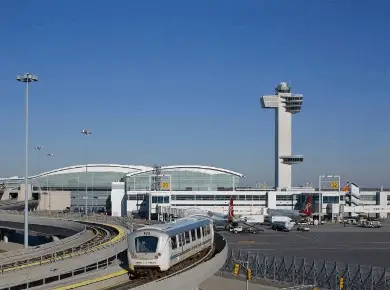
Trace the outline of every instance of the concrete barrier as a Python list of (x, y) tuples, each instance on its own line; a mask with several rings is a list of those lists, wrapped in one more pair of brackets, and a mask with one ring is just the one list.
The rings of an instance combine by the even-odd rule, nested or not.
[(223, 237), (217, 234), (217, 236), (221, 243), (225, 243), (220, 247), (224, 249), (208, 261), (200, 264), (197, 266), (189, 270), (171, 277), (160, 280), (153, 282), (131, 289), (135, 290), (154, 290), (158, 289), (181, 290), (185, 289), (188, 290), (193, 290), (198, 289), (199, 285), (206, 280), (214, 275), (224, 264), (227, 258), (228, 252), (228, 247), (226, 242)]

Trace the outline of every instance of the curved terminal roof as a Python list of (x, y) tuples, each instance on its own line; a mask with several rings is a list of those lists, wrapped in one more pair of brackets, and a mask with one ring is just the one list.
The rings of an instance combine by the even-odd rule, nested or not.
[[(120, 173), (127, 177), (135, 176), (139, 174), (153, 172), (154, 168), (147, 166), (131, 165), (109, 164), (88, 164), (88, 173), (94, 172), (103, 173), (105, 172), (110, 173)], [(175, 165), (171, 166), (164, 166), (160, 169), (166, 172), (167, 171), (183, 171), (201, 173), (210, 175), (223, 174), (235, 176), (240, 177), (244, 177), (243, 175), (237, 172), (232, 171), (220, 168), (210, 166), (192, 165)], [(82, 173), (86, 173), (86, 164), (82, 165), (78, 165), (66, 167), (61, 168), (45, 172), (29, 177), (29, 179), (36, 179), (44, 177), (67, 174)], [(0, 181), (19, 181), (25, 178), (16, 176), (14, 177), (4, 178), (0, 178)]]
[[(88, 172), (97, 172), (101, 173), (108, 172), (123, 173), (123, 175), (134, 172), (149, 170), (152, 170), (152, 168), (147, 166), (125, 165), (115, 164), (88, 164), (87, 166)], [(29, 179), (33, 179), (50, 176), (61, 174), (84, 173), (86, 172), (86, 164), (82, 165), (78, 165), (66, 167), (61, 168), (45, 172), (29, 177)], [(4, 178), (0, 179), (1, 180), (20, 180), (24, 177), (11, 177), (9, 178)]]
[[(87, 172), (113, 172), (126, 174), (130, 172), (135, 172), (148, 170), (152, 169), (151, 167), (143, 166), (128, 165), (110, 164), (87, 164)], [(60, 174), (81, 173), (86, 172), (86, 164), (83, 165), (79, 165), (67, 167), (62, 168), (46, 172), (30, 177), (32, 179), (48, 176)]]
[[(220, 168), (210, 166), (192, 165), (174, 165), (172, 166), (165, 166), (161, 167), (162, 172), (163, 171), (187, 171), (200, 173), (212, 175), (218, 174), (222, 174), (231, 175), (239, 177), (244, 177), (243, 175), (237, 172), (232, 171)], [(153, 172), (153, 168), (152, 168), (141, 171), (135, 172), (129, 172), (126, 176), (126, 177), (130, 177), (146, 173)]]

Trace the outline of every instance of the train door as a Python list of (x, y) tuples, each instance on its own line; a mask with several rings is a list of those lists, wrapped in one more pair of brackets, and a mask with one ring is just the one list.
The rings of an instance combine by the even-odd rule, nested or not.
[(179, 247), (181, 248), (181, 252), (185, 251), (184, 250), (185, 242), (184, 236), (184, 233), (180, 233), (179, 238)]
[(199, 242), (197, 242), (201, 244), (203, 241), (201, 233), (201, 227), (197, 228), (196, 230), (197, 240), (198, 238)]

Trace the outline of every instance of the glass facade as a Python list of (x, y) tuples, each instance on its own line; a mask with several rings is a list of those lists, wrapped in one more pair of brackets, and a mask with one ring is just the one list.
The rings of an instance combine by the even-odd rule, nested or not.
[[(173, 169), (165, 170), (163, 167), (160, 174), (158, 177), (160, 185), (160, 190), (175, 191), (231, 191), (238, 186), (239, 177), (235, 175), (221, 172), (222, 173), (216, 172), (211, 174), (206, 171), (198, 171), (195, 169), (184, 169), (182, 168), (177, 170)], [(147, 191), (152, 190), (155, 178), (153, 171), (147, 171), (149, 172), (137, 173), (132, 176), (127, 177), (126, 183), (127, 185), (127, 191)]]
[(339, 196), (324, 196), (323, 199), (323, 203), (338, 204), (339, 202)]
[(107, 198), (111, 195), (111, 182), (118, 181), (125, 175), (123, 172), (79, 172), (77, 173), (64, 173), (44, 176), (32, 179), (31, 182), (35, 190), (39, 190), (43, 192), (50, 191), (71, 191), (71, 211), (85, 211), (85, 206), (86, 186), (87, 188), (87, 200), (88, 210), (96, 212), (105, 210)]
[(263, 195), (259, 195), (255, 193), (252, 195), (213, 195), (215, 194), (210, 195), (206, 195), (178, 194), (172, 194), (171, 196), (171, 200), (181, 201), (182, 200), (202, 200), (225, 201), (229, 201), (231, 197), (233, 200), (248, 201), (265, 201), (267, 196)]

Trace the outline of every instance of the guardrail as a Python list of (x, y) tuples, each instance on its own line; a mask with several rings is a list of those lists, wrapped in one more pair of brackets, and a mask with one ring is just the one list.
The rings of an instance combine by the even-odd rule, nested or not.
[[(229, 254), (228, 258), (225, 264), (221, 269), (221, 275), (226, 276), (232, 276), (234, 264), (241, 262), (247, 263), (252, 270), (253, 279), (261, 280), (265, 284), (282, 286), (314, 285), (317, 287), (325, 289), (340, 289), (340, 278), (343, 278), (344, 285), (343, 290), (363, 289), (380, 290), (386, 290), (390, 289), (390, 270), (385, 268), (377, 267), (348, 264), (318, 260), (312, 260), (299, 257), (288, 257), (284, 256), (280, 257), (270, 254), (262, 253), (258, 251), (236, 250), (232, 250)], [(239, 275), (246, 276), (245, 270), (241, 267)]]
[[(104, 242), (97, 242), (97, 244), (81, 251), (70, 253), (63, 255), (54, 255), (52, 259), (48, 259), (44, 261), (38, 261), (26, 266), (37, 266), (58, 261), (61, 261), (70, 258), (76, 258), (84, 254), (92, 253), (98, 250), (108, 249), (113, 246), (115, 254), (111, 252), (108, 256), (93, 263), (89, 263), (83, 266), (77, 266), (77, 268), (57, 271), (52, 274), (44, 274), (33, 277), (35, 278), (22, 279), (18, 282), (7, 284), (0, 286), (0, 290), (11, 289), (28, 289), (26, 288), (42, 285), (85, 273), (94, 270), (105, 268), (117, 261), (119, 261), (118, 258), (125, 254), (122, 249), (120, 250), (115, 246), (126, 239), (125, 230), (114, 225), (105, 225), (112, 226), (118, 230), (118, 235), (114, 236), (114, 238)], [(27, 267), (23, 265), (18, 267), (16, 268)], [(6, 268), (3, 272), (8, 272)]]
[(104, 269), (111, 265), (116, 264), (121, 253), (115, 255), (95, 263), (91, 264), (71, 270), (61, 270), (57, 272), (53, 273), (54, 274), (49, 276), (47, 275), (42, 275), (33, 279), (24, 279), (17, 283), (8, 284), (6, 285), (0, 286), (0, 290), (11, 290), (17, 287), (17, 289), (28, 289), (34, 287), (45, 285), (53, 282), (62, 280), (78, 275), (90, 272), (95, 270)]

